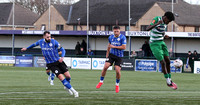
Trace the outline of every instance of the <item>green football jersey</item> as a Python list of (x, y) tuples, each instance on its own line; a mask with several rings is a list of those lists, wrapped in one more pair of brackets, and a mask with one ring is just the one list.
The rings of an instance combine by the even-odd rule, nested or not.
[[(158, 41), (159, 40), (163, 40), (164, 39), (164, 35), (167, 30), (167, 26), (165, 23), (164, 25), (164, 21), (163, 23), (158, 25), (151, 30), (150, 35), (150, 42)], [(162, 20), (162, 17), (158, 16), (154, 18), (150, 25), (154, 25), (155, 24), (161, 20)]]

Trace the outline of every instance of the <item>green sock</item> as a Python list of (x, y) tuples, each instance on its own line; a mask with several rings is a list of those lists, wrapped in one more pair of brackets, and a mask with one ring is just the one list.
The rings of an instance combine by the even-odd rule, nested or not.
[(169, 78), (171, 78), (171, 73), (167, 74), (169, 75)]
[(165, 79), (166, 78), (169, 78), (169, 74), (164, 74)]

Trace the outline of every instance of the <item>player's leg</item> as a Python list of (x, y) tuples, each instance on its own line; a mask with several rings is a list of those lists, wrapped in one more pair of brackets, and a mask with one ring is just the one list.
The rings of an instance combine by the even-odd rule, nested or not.
[(52, 80), (51, 79), (51, 74), (49, 69), (46, 64), (46, 73), (48, 76), (48, 81)]
[(122, 59), (118, 57), (115, 57), (115, 66), (116, 76), (116, 80), (115, 89), (116, 93), (118, 93), (120, 89), (119, 90), (119, 86), (121, 75), (121, 69)]
[(113, 57), (110, 53), (108, 58), (110, 58), (105, 62), (104, 67), (101, 73), (100, 81), (96, 86), (97, 89), (100, 88), (103, 83), (105, 75), (106, 75), (107, 70), (109, 67), (110, 66), (113, 64), (114, 60), (114, 58)]
[(119, 91), (119, 84), (121, 76), (121, 72), (119, 71), (121, 71), (121, 67), (117, 65), (115, 65), (116, 77), (116, 79), (115, 90), (117, 94)]
[(168, 78), (166, 79), (167, 81), (167, 85), (173, 89), (177, 89), (177, 85), (173, 82), (172, 83), (171, 76), (170, 63), (169, 54), (168, 49), (165, 43), (163, 41), (162, 46), (164, 58), (166, 65), (167, 74)]
[(97, 89), (99, 89), (103, 83), (104, 82), (104, 78), (106, 74), (107, 70), (111, 64), (109, 62), (105, 62), (104, 67), (101, 73), (100, 81), (96, 86)]
[(68, 69), (67, 65), (63, 62), (61, 63), (59, 63), (58, 66), (61, 71), (61, 74), (64, 74), (61, 76), (59, 76), (59, 78), (62, 82), (64, 86), (65, 86), (67, 90), (70, 94), (71, 95), (75, 94), (74, 95), (75, 97), (79, 97), (79, 95), (77, 91), (72, 87), (70, 83), (71, 77), (69, 72)]
[(54, 82), (55, 75), (52, 71), (50, 77), (51, 77), (50, 84), (50, 85), (54, 85), (53, 80)]
[(167, 53), (167, 51), (165, 43), (163, 41), (160, 41), (156, 42), (150, 43), (150, 47), (153, 54), (158, 61), (160, 61), (161, 67), (162, 67), (162, 71), (164, 75), (164, 76), (166, 79), (166, 81), (168, 85), (171, 84), (171, 80), (169, 79), (169, 75), (167, 71), (166, 64), (164, 57), (164, 55), (167, 55), (166, 51)]

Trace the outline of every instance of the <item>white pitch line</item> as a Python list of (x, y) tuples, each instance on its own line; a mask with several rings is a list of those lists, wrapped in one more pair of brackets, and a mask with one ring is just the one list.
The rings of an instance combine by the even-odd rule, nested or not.
[[(171, 90), (173, 91), (120, 91), (120, 93), (194, 93), (199, 94), (200, 92), (200, 91), (175, 91)], [(59, 91), (57, 92), (12, 92), (0, 93), (0, 95), (11, 94), (42, 94), (40, 93), (45, 94), (43, 93), (52, 94), (59, 93), (63, 93), (63, 91)], [(80, 93), (111, 93), (115, 94), (115, 91), (77, 91)]]

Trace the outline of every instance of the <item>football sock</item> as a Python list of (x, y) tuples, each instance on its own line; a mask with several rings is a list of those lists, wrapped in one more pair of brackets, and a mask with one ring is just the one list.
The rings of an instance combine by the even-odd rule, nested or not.
[(166, 78), (169, 78), (169, 74), (164, 74), (165, 79)]
[(71, 89), (72, 86), (71, 85), (65, 78), (62, 82), (65, 87), (69, 89)]
[(55, 76), (55, 74), (53, 72), (51, 75), (51, 80), (54, 80)]
[(71, 79), (72, 78), (66, 78), (66, 79), (70, 84)]
[(48, 76), (50, 76), (50, 72), (46, 72)]
[(100, 82), (103, 83), (104, 79), (105, 78), (101, 76), (100, 78)]
[(116, 85), (119, 86), (120, 79), (116, 79)]
[(171, 78), (171, 73), (167, 74), (169, 75), (169, 78)]
[(171, 79), (170, 78), (166, 78), (166, 80), (167, 84), (171, 84)]

